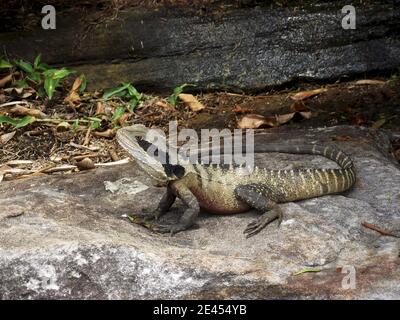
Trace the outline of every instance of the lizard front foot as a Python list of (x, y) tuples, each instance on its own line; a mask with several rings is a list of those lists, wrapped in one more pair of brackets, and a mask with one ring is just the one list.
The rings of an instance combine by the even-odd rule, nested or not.
[(135, 214), (129, 215), (128, 214), (128, 219), (133, 223), (140, 225), (141, 225), (147, 228), (151, 228), (153, 223), (151, 222), (156, 221), (157, 221), (162, 214), (158, 209), (155, 210), (147, 213), (146, 209), (143, 209), (143, 212)]
[(169, 225), (163, 224), (153, 224), (151, 228), (152, 231), (159, 233), (164, 233), (162, 234), (169, 233), (171, 237), (172, 236), (177, 233), (188, 229), (187, 225), (186, 225), (182, 223), (177, 223), (179, 224), (167, 224)]
[(283, 218), (282, 211), (277, 207), (272, 210), (264, 213), (258, 218), (249, 224), (248, 225), (244, 231), (246, 238), (249, 238), (253, 236), (258, 233), (269, 224), (277, 218), (279, 222), (279, 226)]

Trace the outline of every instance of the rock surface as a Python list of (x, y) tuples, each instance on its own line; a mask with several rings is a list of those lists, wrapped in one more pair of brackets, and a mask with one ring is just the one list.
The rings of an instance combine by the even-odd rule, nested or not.
[[(271, 298), (400, 298), (399, 242), (397, 238), (384, 236), (361, 225), (364, 221), (388, 230), (400, 229), (400, 167), (387, 156), (388, 138), (382, 133), (354, 127), (332, 127), (334, 128), (299, 130), (273, 130), (256, 137), (256, 144), (272, 141), (329, 143), (337, 145), (351, 155), (355, 163), (358, 179), (353, 189), (345, 194), (328, 196), (281, 205), (285, 213), (283, 223), (278, 229), (275, 222), (251, 239), (245, 239), (242, 233), (247, 224), (257, 216), (255, 212), (226, 216), (201, 215), (198, 221), (199, 227), (172, 237), (154, 234), (139, 226), (132, 224), (121, 215), (155, 207), (163, 189), (152, 186), (148, 177), (134, 164), (61, 176), (46, 176), (23, 180), (2, 182), (0, 188), (0, 299), (64, 298), (71, 299), (228, 298), (266, 299)], [(267, 155), (257, 154), (257, 163), (270, 168), (331, 167), (336, 165), (321, 157), (272, 153)], [(340, 271), (355, 270), (355, 288), (346, 288), (346, 275)], [(178, 200), (166, 220), (174, 220), (183, 210)], [(347, 135), (353, 139), (347, 141), (332, 141), (332, 136)], [(310, 267), (322, 271), (292, 275)]]
[[(265, 88), (303, 79), (324, 80), (357, 75), (371, 72), (397, 69), (400, 65), (400, 12), (393, 1), (355, 1), (356, 17), (356, 30), (346, 30), (342, 29), (343, 6), (348, 5), (348, 1), (313, 1), (291, 2), (282, 6), (279, 2), (271, 1), (267, 4), (240, 8), (228, 4), (207, 7), (203, 10), (191, 7), (150, 9), (140, 8), (127, 8), (119, 12), (117, 17), (95, 9), (87, 11), (82, 9), (57, 11), (57, 30), (42, 30), (40, 11), (34, 11), (18, 25), (11, 15), (10, 28), (0, 33), (0, 43), (9, 57), (21, 57), (33, 61), (36, 54), (42, 53), (42, 60), (47, 63), (68, 66), (86, 75), (92, 88), (114, 87), (122, 82), (131, 82), (141, 90), (168, 91), (183, 83), (196, 84), (195, 90), (261, 90)], [(32, 28), (22, 31), (14, 28), (25, 28), (26, 24)]]

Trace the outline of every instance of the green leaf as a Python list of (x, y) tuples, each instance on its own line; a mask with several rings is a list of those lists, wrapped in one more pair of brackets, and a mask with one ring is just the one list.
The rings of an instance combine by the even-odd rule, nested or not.
[(69, 122), (63, 121), (61, 122), (57, 125), (57, 128), (68, 129), (72, 126), (68, 123)]
[(61, 69), (49, 69), (45, 71), (44, 72), (45, 77), (51, 78), (55, 80), (64, 78), (73, 73), (75, 72), (64, 68)]
[(0, 69), (10, 68), (14, 67), (13, 66), (9, 61), (2, 59), (0, 59)]
[(124, 113), (125, 111), (125, 107), (123, 106), (119, 106), (114, 113), (111, 120), (113, 121), (117, 121)]
[(37, 56), (36, 57), (34, 61), (34, 67), (36, 70), (39, 66), (41, 61), (41, 54), (40, 54)]
[(173, 94), (170, 95), (167, 99), (167, 100), (171, 105), (175, 106), (177, 103), (178, 99), (178, 95), (182, 93), (185, 87), (191, 86), (195, 86), (194, 85), (185, 83), (179, 86), (174, 89)]
[(86, 90), (87, 84), (88, 82), (84, 74), (82, 74), (78, 77), (81, 79), (82, 79), (82, 83), (79, 89), (79, 92), (82, 93)]
[(128, 111), (133, 112), (136, 107), (137, 106), (139, 101), (135, 98), (132, 98), (129, 102), (128, 107)]
[(17, 66), (18, 67), (22, 70), (28, 73), (32, 73), (34, 70), (31, 64), (25, 61), (21, 60), (17, 60), (16, 62), (15, 60), (15, 63)]
[(99, 118), (98, 120), (94, 120), (90, 122), (90, 128), (93, 130), (98, 129), (101, 125), (101, 121)]
[(130, 85), (129, 83), (125, 83), (118, 87), (111, 89), (105, 91), (102, 98), (106, 100), (113, 96), (117, 95), (115, 94), (121, 93), (127, 89)]
[(293, 276), (295, 276), (305, 273), (315, 272), (319, 272), (323, 270), (319, 268), (310, 268), (308, 267), (293, 273)]
[(14, 119), (10, 117), (2, 115), (0, 117), (0, 123), (6, 123), (10, 124), (16, 128), (20, 128), (32, 123), (36, 121), (36, 118), (31, 116), (26, 116), (20, 119)]
[(13, 84), (14, 85), (19, 88), (24, 88), (28, 87), (28, 85), (26, 79), (22, 79), (20, 80), (14, 81)]
[(38, 96), (41, 98), (45, 98), (46, 94), (45, 89), (43, 87), (39, 87), (37, 91)]
[(138, 100), (142, 99), (141, 98), (141, 95), (137, 90), (135, 87), (130, 84), (129, 83), (127, 89), (130, 96), (131, 97), (133, 97), (137, 99)]
[(46, 77), (45, 80), (44, 84), (44, 88), (46, 92), (46, 93), (50, 100), (51, 100), (56, 89), (58, 85), (59, 81), (59, 79), (55, 79)]
[(37, 84), (39, 84), (41, 79), (40, 73), (39, 73), (35, 71), (34, 72), (30, 74), (27, 78), (28, 79), (36, 83)]
[(38, 70), (45, 71), (50, 70), (51, 68), (50, 66), (44, 63), (39, 63), (37, 67)]
[(71, 128), (73, 132), (77, 132), (75, 131), (78, 129), (79, 125), (79, 119), (77, 119), (73, 122), (72, 127), (73, 128)]

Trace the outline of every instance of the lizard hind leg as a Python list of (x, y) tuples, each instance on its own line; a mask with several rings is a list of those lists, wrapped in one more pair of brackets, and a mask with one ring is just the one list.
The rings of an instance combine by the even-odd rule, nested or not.
[(281, 209), (273, 199), (276, 199), (276, 197), (273, 193), (267, 186), (260, 184), (249, 184), (247, 185), (238, 186), (235, 190), (235, 194), (237, 198), (245, 203), (251, 207), (263, 213), (261, 216), (249, 224), (244, 231), (246, 238), (253, 236), (258, 233), (269, 224), (276, 219), (278, 219), (278, 225), (281, 223), (283, 215)]

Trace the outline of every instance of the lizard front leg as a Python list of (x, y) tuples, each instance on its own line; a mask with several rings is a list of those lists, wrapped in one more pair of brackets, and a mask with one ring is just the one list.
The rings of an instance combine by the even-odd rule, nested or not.
[(270, 223), (276, 219), (281, 223), (283, 215), (281, 210), (275, 201), (280, 197), (272, 189), (267, 186), (263, 184), (249, 184), (238, 186), (235, 190), (235, 196), (241, 201), (245, 203), (251, 207), (259, 211), (264, 212), (259, 218), (254, 221), (250, 223), (244, 231), (246, 238), (248, 238), (258, 233)]
[(169, 233), (172, 235), (178, 232), (186, 230), (190, 228), (195, 222), (200, 210), (198, 202), (194, 195), (185, 184), (177, 182), (173, 187), (175, 191), (177, 197), (180, 198), (186, 207), (186, 209), (177, 224), (166, 225), (160, 224), (154, 224), (152, 228), (153, 231), (163, 233)]
[(139, 214), (135, 214), (128, 217), (134, 223), (148, 227), (152, 226), (147, 224), (149, 221), (156, 220), (156, 221), (163, 215), (168, 212), (168, 211), (174, 202), (176, 198), (176, 196), (170, 186), (167, 186), (166, 191), (160, 201), (158, 205), (157, 209), (151, 212), (146, 212)]

